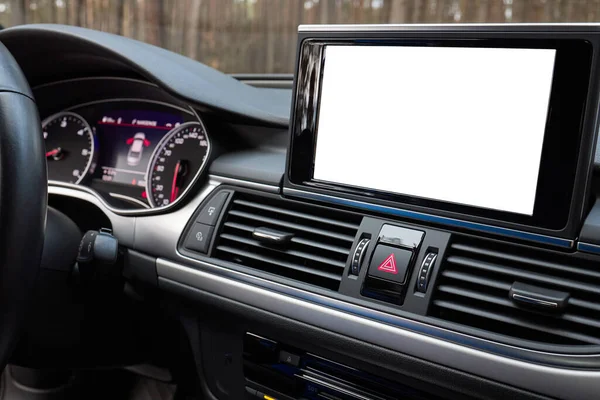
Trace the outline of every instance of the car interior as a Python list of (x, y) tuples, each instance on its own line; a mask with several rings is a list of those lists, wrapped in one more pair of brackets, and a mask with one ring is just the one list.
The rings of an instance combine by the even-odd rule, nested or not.
[(600, 225), (598, 132), (600, 124), (600, 24), (302, 25), (298, 27), (294, 75), (229, 75), (172, 51), (111, 33), (68, 25), (28, 24), (0, 30), (0, 358), (3, 370), (0, 399), (302, 399), (325, 400), (444, 399), (600, 399)]

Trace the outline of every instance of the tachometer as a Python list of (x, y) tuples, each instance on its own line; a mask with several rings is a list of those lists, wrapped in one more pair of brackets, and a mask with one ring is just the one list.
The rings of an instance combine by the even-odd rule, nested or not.
[(190, 122), (181, 125), (168, 132), (155, 149), (148, 167), (146, 188), (150, 204), (154, 207), (165, 206), (170, 204), (178, 198), (192, 182), (205, 163), (210, 149), (209, 139), (202, 125), (196, 122)]
[(50, 117), (43, 121), (42, 128), (45, 141), (48, 170), (48, 179), (78, 184), (83, 180), (93, 163), (95, 146), (93, 133), (87, 121), (79, 115), (71, 112), (61, 112)]

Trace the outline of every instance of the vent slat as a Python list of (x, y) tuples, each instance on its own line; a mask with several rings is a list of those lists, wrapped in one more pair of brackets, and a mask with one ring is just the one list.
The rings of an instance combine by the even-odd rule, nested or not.
[(249, 239), (234, 235), (228, 234), (222, 234), (221, 238), (249, 245), (255, 247), (272, 251), (277, 252), (283, 255), (289, 255), (329, 265), (333, 267), (338, 268), (345, 269), (345, 262), (338, 261), (300, 251), (292, 250), (276, 249), (278, 248), (264, 246), (263, 244), (258, 241)]
[[(443, 285), (439, 285), (438, 291), (446, 293), (452, 294), (458, 297), (465, 297), (471, 299), (490, 303), (502, 306), (514, 310), (527, 312), (512, 302), (507, 298), (501, 298), (461, 288)], [(560, 318), (564, 320), (588, 326), (594, 328), (600, 328), (600, 321), (571, 314), (565, 314), (558, 317), (553, 316), (549, 316), (546, 318)]]
[(479, 285), (491, 287), (492, 288), (506, 290), (506, 291), (510, 290), (511, 284), (484, 278), (477, 276), (455, 271), (447, 270), (442, 271), (442, 276), (452, 279), (459, 280)]
[[(331, 290), (338, 290), (348, 258), (362, 219), (360, 215), (316, 205), (305, 204), (268, 195), (256, 195), (237, 192), (233, 196), (221, 227), (217, 229), (218, 235), (213, 256), (248, 268), (249, 274), (253, 270), (260, 271), (291, 281), (295, 281)], [(280, 243), (275, 244), (254, 237), (253, 232), (258, 228), (269, 228), (284, 232), (289, 235)]]
[[(584, 308), (591, 310), (595, 312), (600, 312), (600, 304), (594, 303), (587, 301), (582, 300), (571, 297), (568, 301), (569, 305)], [(599, 315), (600, 318), (600, 313)]]
[(542, 333), (556, 336), (572, 340), (583, 343), (600, 344), (600, 339), (595, 337), (582, 334), (562, 329), (551, 328), (546, 326), (541, 326), (516, 318), (510, 317), (492, 312), (489, 312), (484, 310), (447, 301), (438, 300), (434, 300), (434, 305), (438, 307), (444, 308), (471, 315), (488, 319)]
[(352, 243), (354, 241), (354, 237), (345, 234), (313, 228), (309, 226), (300, 225), (300, 224), (283, 221), (268, 217), (235, 210), (229, 211), (229, 214), (234, 216), (257, 221), (261, 224), (268, 224), (290, 229), (319, 235)]
[(525, 279), (547, 284), (567, 289), (573, 290), (584, 291), (593, 294), (600, 294), (600, 287), (565, 279), (557, 279), (549, 275), (524, 271), (517, 269), (468, 258), (459, 256), (449, 256), (446, 262), (483, 270), (489, 272), (512, 276), (516, 280), (521, 279)]
[(240, 205), (270, 212), (277, 213), (297, 218), (300, 218), (315, 222), (322, 223), (327, 225), (336, 226), (356, 231), (358, 230), (359, 226), (357, 225), (331, 219), (308, 214), (269, 205), (256, 203), (238, 199), (233, 202)]
[(507, 298), (500, 298), (486, 294), (460, 288), (452, 286), (440, 285), (437, 290), (441, 292), (452, 294), (458, 297), (465, 297), (470, 299), (482, 301), (499, 305), (510, 308), (518, 308)]
[(562, 273), (566, 272), (570, 274), (577, 274), (593, 278), (600, 279), (600, 273), (592, 270), (586, 270), (566, 265), (533, 258), (514, 255), (509, 254), (462, 244), (453, 244), (451, 247), (456, 250), (489, 257), (498, 258), (511, 262), (515, 262), (525, 265), (529, 265), (539, 267), (543, 270), (545, 269), (557, 271)]
[[(592, 261), (579, 258), (574, 255), (478, 238), (455, 235), (440, 266), (440, 270), (432, 296), (432, 304), (429, 315), (461, 325), (479, 329), (484, 337), (487, 331), (531, 342), (572, 346), (600, 345), (600, 273)], [(557, 310), (537, 308), (512, 301), (508, 293), (515, 281), (547, 289), (568, 292), (569, 296), (565, 308)]]
[(323, 243), (303, 238), (297, 237), (293, 237), (291, 240), (292, 243), (295, 243), (310, 247), (345, 255), (347, 256), (350, 250), (338, 246), (330, 245)]
[(231, 247), (227, 246), (218, 246), (216, 250), (227, 252), (235, 255), (253, 259), (258, 261), (272, 264), (278, 266), (318, 276), (337, 281), (341, 281), (341, 276), (337, 274), (325, 272), (310, 268), (300, 265), (265, 256)]

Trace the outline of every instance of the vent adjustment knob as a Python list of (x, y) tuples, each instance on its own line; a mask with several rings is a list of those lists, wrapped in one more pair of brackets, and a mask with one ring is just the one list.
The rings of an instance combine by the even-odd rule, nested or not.
[(368, 247), (370, 243), (370, 239), (366, 238), (362, 238), (359, 242), (353, 254), (352, 258), (350, 271), (351, 275), (358, 276), (360, 272), (361, 266), (363, 262), (364, 256), (366, 254)]

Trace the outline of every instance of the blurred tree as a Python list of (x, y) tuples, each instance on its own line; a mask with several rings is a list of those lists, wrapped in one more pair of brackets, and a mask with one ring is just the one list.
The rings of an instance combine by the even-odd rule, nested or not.
[(260, 73), (291, 73), (295, 62), (297, 25), (309, 23), (380, 23), (452, 23), (581, 22), (600, 22), (600, 0), (0, 0), (0, 24), (5, 27), (28, 23), (63, 23), (107, 31), (145, 41), (185, 55), (227, 72)]

